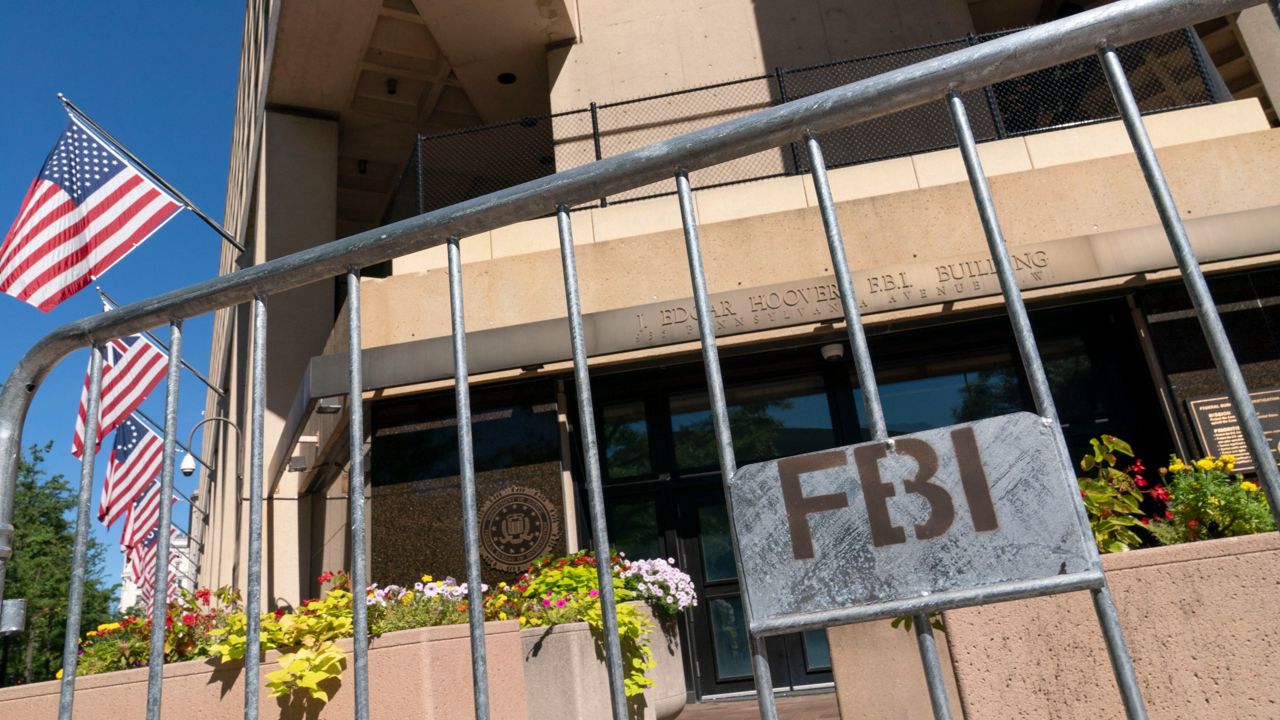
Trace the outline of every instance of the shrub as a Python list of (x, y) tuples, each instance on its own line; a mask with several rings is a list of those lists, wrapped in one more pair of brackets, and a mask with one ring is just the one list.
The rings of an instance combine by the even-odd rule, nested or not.
[(1148, 526), (1153, 535), (1163, 544), (1174, 544), (1192, 541), (1244, 535), (1275, 530), (1276, 526), (1265, 496), (1257, 484), (1247, 481), (1233, 472), (1235, 460), (1230, 454), (1215, 458), (1211, 456), (1187, 463), (1172, 455), (1169, 466), (1161, 470), (1165, 483), (1163, 497), (1169, 507), (1164, 517), (1150, 522)]
[(1092, 452), (1081, 459), (1080, 468), (1085, 472), (1096, 471), (1096, 477), (1078, 477), (1081, 494), (1099, 551), (1103, 553), (1123, 552), (1141, 545), (1143, 540), (1134, 532), (1134, 528), (1142, 524), (1143, 513), (1141, 506), (1143, 494), (1140, 488), (1147, 484), (1140, 474), (1143, 469), (1140, 460), (1128, 465), (1128, 470), (1122, 470), (1120, 456), (1134, 457), (1129, 444), (1113, 436), (1105, 435), (1091, 439)]

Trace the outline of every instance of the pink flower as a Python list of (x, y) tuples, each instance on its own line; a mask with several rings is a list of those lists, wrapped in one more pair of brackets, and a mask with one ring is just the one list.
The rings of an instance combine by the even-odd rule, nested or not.
[(565, 599), (561, 598), (556, 603), (556, 607), (558, 608), (562, 608), (564, 607), (566, 603)]
[(588, 592), (589, 597), (594, 598), (598, 597), (599, 593), (600, 592), (596, 589), (592, 589)]

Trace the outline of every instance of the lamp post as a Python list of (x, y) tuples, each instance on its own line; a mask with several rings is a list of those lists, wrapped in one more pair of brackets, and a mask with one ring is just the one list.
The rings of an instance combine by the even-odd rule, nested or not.
[[(216, 416), (203, 419), (197, 423), (191, 428), (187, 444), (188, 449), (180, 465), (180, 471), (186, 476), (190, 476), (196, 470), (196, 459), (190, 449), (192, 445), (196, 431), (206, 424), (212, 422), (220, 422), (224, 423), (235, 431), (236, 439), (236, 461), (235, 465), (236, 489), (239, 494), (243, 481), (243, 446), (241, 430), (236, 423), (226, 417)], [(206, 509), (201, 525), (199, 541), (201, 549), (201, 561), (206, 549), (204, 528), (208, 525), (210, 514), (208, 510), (211, 503), (212, 494), (209, 490), (206, 494)], [(238, 559), (233, 565), (232, 587), (237, 584)], [(237, 538), (239, 531), (239, 525), (240, 503), (236, 502)], [(198, 562), (196, 571), (198, 577), (200, 564)]]

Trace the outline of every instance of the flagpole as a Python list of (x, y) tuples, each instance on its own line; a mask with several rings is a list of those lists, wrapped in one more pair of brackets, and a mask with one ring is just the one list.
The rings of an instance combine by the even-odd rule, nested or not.
[(105, 140), (126, 156), (130, 161), (173, 195), (186, 207), (222, 236), (223, 239), (242, 253), (246, 252), (246, 248), (218, 223), (200, 209), (182, 193), (152, 169), (61, 93), (56, 94), (68, 111), (72, 112), (87, 124)]
[[(186, 446), (179, 442), (176, 445), (185, 452), (190, 455), (211, 472), (215, 469), (201, 458), (194, 453)], [(162, 426), (154, 421), (138, 408), (134, 413), (151, 426), (153, 430), (162, 430)]]
[[(192, 373), (211, 390), (221, 397), (226, 397), (226, 391), (217, 387), (202, 374), (184, 359), (180, 359), (181, 365)], [(103, 301), (114, 309), (118, 309), (121, 305), (107, 294), (100, 286), (95, 287)], [(150, 331), (141, 331), (146, 337), (165, 351), (168, 352), (168, 346)]]

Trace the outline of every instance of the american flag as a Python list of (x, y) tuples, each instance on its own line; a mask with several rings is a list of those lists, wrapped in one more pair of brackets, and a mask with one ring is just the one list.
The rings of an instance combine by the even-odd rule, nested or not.
[[(142, 603), (148, 607), (151, 606), (154, 596), (156, 560), (159, 532), (158, 527), (153, 527), (147, 535), (137, 545), (130, 549), (128, 557), (129, 569), (135, 584), (139, 589)], [(177, 583), (172, 565), (175, 555), (171, 543), (170, 562), (166, 592), (166, 598), (171, 599), (175, 596)], [(181, 534), (177, 529), (170, 527), (171, 542)]]
[(30, 187), (0, 250), (0, 290), (47, 312), (101, 275), (176, 214), (182, 205), (139, 172), (106, 143), (73, 116)]
[[(120, 546), (132, 547), (141, 542), (160, 522), (160, 479), (153, 476), (150, 482), (143, 481), (128, 501), (119, 502), (125, 509), (109, 517), (113, 521), (127, 510), (128, 516), (124, 520), (124, 526), (120, 532)], [(101, 495), (106, 495), (105, 488)]]
[(130, 417), (117, 429), (115, 444), (111, 454), (98, 510), (98, 519), (109, 527), (128, 511), (130, 517), (126, 525), (122, 545), (133, 545), (130, 527), (139, 528), (138, 537), (144, 535), (154, 523), (143, 525), (137, 524), (147, 518), (140, 515), (134, 500), (143, 501), (148, 494), (154, 494), (154, 515), (158, 517), (160, 485), (157, 478), (163, 464), (163, 440), (134, 417)]
[[(104, 345), (104, 355), (99, 418), (98, 441), (95, 445), (95, 453), (101, 443), (101, 439), (122, 424), (136, 410), (164, 376), (168, 356), (140, 334), (112, 340)], [(86, 373), (72, 445), (72, 454), (79, 458), (83, 451), (90, 379)]]

